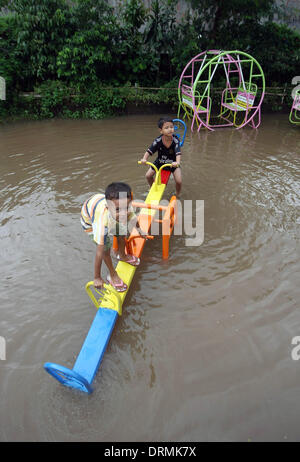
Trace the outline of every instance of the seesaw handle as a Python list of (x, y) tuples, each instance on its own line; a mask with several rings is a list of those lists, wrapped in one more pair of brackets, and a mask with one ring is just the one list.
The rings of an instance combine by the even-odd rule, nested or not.
[[(146, 161), (145, 164), (149, 165), (153, 167), (155, 169), (156, 175), (155, 182), (154, 182), (156, 185), (161, 184), (161, 180), (160, 182), (161, 176), (161, 170), (167, 167), (172, 167), (172, 164), (168, 163), (167, 164), (163, 164), (159, 169), (152, 163), (148, 161)], [(143, 164), (145, 163), (144, 162), (138, 161), (139, 164)]]
[[(105, 283), (103, 285), (103, 289), (96, 289), (94, 286), (94, 281), (89, 281), (85, 287), (87, 293), (96, 307), (96, 308), (100, 308), (100, 305), (104, 303), (107, 304), (107, 308), (117, 311), (120, 316), (122, 315), (122, 301), (118, 292), (114, 290), (112, 286)], [(97, 300), (91, 288), (93, 287), (94, 291), (100, 295), (100, 298)]]
[(148, 235), (144, 236), (142, 235), (139, 235), (135, 236), (131, 236), (127, 239), (126, 240), (127, 243), (131, 241), (132, 240), (141, 238), (144, 239), (149, 240), (147, 239), (151, 240), (155, 238), (154, 237), (153, 235)]

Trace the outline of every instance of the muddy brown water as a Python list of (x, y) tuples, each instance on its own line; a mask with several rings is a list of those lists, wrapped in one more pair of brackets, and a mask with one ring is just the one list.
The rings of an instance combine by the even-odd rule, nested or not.
[[(1, 268), (0, 272), (1, 336), (6, 342), (5, 359), (0, 360), (0, 441), (294, 441), (300, 439), (299, 422), (300, 362), (292, 359), (292, 339), (300, 334), (299, 299), (299, 205), (300, 129), (290, 125), (286, 115), (264, 115), (261, 127), (257, 131), (247, 128), (239, 131), (223, 129), (210, 133), (192, 134), (188, 131), (182, 158), (183, 185), (182, 200), (204, 200), (204, 242), (199, 246), (185, 246), (185, 236), (172, 236), (169, 261), (162, 262), (160, 237), (147, 243), (124, 305), (123, 316), (118, 320), (94, 383), (94, 393), (88, 396), (64, 387), (44, 371), (43, 364), (49, 360), (72, 368), (95, 314), (94, 309), (84, 290), (85, 283), (93, 277), (94, 248), (79, 224), (79, 211), (84, 200), (113, 181), (126, 181), (132, 186), (136, 199), (142, 199), (146, 189), (145, 168), (136, 164), (158, 132), (156, 127), (157, 115), (143, 115), (96, 121), (51, 121), (15, 123), (0, 126)], [(170, 197), (174, 190), (174, 180), (170, 179), (164, 198)]]

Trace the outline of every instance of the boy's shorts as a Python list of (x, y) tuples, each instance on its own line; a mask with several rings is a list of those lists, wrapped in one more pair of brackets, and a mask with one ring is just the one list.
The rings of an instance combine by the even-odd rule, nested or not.
[[(124, 238), (128, 236), (128, 233), (124, 234), (124, 231), (123, 233), (117, 228), (117, 229), (114, 235), (110, 234), (106, 234), (104, 237), (104, 241), (105, 251), (106, 251), (110, 250), (113, 244), (113, 240), (114, 236), (119, 237), (119, 236), (123, 236)], [(91, 237), (92, 237), (93, 240), (93, 234)], [(94, 242), (96, 243), (95, 240)]]
[[(111, 236), (108, 234), (107, 233), (104, 237), (104, 245), (105, 251), (109, 251), (111, 248), (113, 244), (113, 236)], [(92, 241), (96, 243), (94, 244), (98, 244), (94, 241)], [(92, 237), (93, 239), (93, 236)]]
[[(115, 231), (113, 235), (108, 233), (107, 232), (104, 236), (104, 241), (105, 251), (106, 251), (110, 250), (113, 244), (113, 237), (115, 236), (117, 237), (122, 236), (126, 237), (128, 235), (128, 231), (127, 227), (117, 225)], [(85, 224), (81, 218), (81, 223), (82, 227), (85, 231), (90, 237), (93, 242), (97, 245), (97, 243), (94, 239), (94, 235), (91, 227), (87, 228)]]
[[(110, 234), (105, 234), (104, 238), (104, 242), (105, 250), (106, 251), (110, 250), (113, 244), (113, 240), (114, 236), (119, 237), (119, 236), (123, 236), (124, 238), (129, 234), (123, 235), (125, 234), (120, 233), (119, 229), (117, 228), (116, 232), (114, 235)], [(93, 235), (91, 235), (91, 236), (93, 240)], [(96, 243), (95, 240), (94, 242)]]

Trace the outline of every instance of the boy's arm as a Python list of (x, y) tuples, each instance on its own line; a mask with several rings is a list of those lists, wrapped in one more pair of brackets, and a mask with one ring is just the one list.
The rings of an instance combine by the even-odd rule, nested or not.
[(133, 211), (132, 215), (129, 220), (128, 225), (129, 225), (128, 227), (131, 233), (134, 227), (138, 230), (139, 234), (143, 237), (147, 237), (145, 236), (149, 235), (142, 230), (138, 221), (138, 217)]
[(146, 151), (142, 159), (141, 158), (141, 163), (146, 163), (150, 155), (151, 154), (147, 151)]
[(101, 270), (102, 262), (104, 255), (104, 244), (98, 244), (96, 249), (96, 253), (94, 267), (94, 286), (99, 289), (103, 287), (104, 280), (101, 277)]
[(175, 150), (176, 162), (173, 162), (172, 165), (174, 167), (178, 167), (180, 166), (181, 158), (181, 150), (179, 141), (177, 137), (173, 137), (173, 139), (175, 142)]
[(181, 154), (177, 154), (179, 155), (176, 155), (176, 162), (173, 162), (172, 165), (174, 167), (179, 167), (181, 162)]

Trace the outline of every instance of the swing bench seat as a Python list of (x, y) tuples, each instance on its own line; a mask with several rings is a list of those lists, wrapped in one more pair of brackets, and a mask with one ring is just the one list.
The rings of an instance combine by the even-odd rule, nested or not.
[[(235, 88), (230, 88), (223, 90), (222, 95), (221, 106), (222, 106), (230, 110), (235, 112), (240, 111), (248, 111), (254, 108), (254, 103), (257, 91), (257, 86), (254, 84), (247, 84), (245, 89), (241, 87)], [(232, 93), (236, 91), (236, 95), (234, 98)]]
[(182, 104), (199, 113), (208, 113), (210, 110), (211, 100), (210, 98), (206, 96), (202, 98), (202, 101), (206, 100), (208, 104), (207, 105), (206, 107), (202, 106), (201, 104), (197, 103), (197, 99), (200, 101), (201, 97), (198, 91), (193, 91), (192, 87), (190, 87), (186, 85), (182, 85), (181, 89), (182, 95)]
[(209, 108), (199, 105), (198, 106), (194, 105), (191, 99), (187, 99), (189, 98), (183, 96), (182, 99), (183, 104), (194, 110), (197, 109), (195, 110), (199, 113), (205, 113), (209, 112)]
[[(194, 122), (196, 121), (199, 131), (202, 125), (209, 129), (209, 122), (211, 107), (211, 98), (208, 96), (201, 96), (199, 92), (186, 84), (182, 84), (181, 89), (182, 105), (188, 118), (192, 117), (192, 121), (191, 130), (193, 131)], [(199, 114), (206, 114), (205, 121), (200, 118)], [(204, 103), (206, 105), (201, 105)]]

